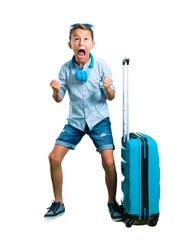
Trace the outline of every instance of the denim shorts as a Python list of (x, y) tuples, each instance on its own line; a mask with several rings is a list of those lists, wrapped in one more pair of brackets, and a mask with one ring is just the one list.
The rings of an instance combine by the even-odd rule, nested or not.
[(57, 139), (55, 144), (64, 146), (74, 150), (77, 144), (81, 141), (82, 137), (86, 134), (91, 138), (96, 148), (96, 151), (99, 152), (106, 149), (115, 149), (115, 147), (113, 141), (112, 133), (111, 128), (111, 124), (109, 118), (107, 118), (95, 125), (95, 127), (91, 130), (88, 129), (90, 128), (86, 128), (83, 131), (75, 127), (70, 124), (69, 123), (65, 125), (61, 133)]

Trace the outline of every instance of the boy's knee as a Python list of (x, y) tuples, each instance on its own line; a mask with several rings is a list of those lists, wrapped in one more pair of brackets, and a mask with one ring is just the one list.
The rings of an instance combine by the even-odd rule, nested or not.
[(104, 170), (110, 172), (115, 171), (115, 164), (113, 155), (113, 151), (112, 149), (108, 149), (101, 152), (102, 162), (102, 163)]
[(115, 166), (114, 159), (112, 158), (108, 158), (106, 159), (102, 159), (102, 163), (103, 167), (105, 170), (105, 171), (109, 171), (110, 172), (115, 170)]
[(61, 159), (59, 159), (59, 157), (55, 154), (52, 152), (51, 152), (48, 157), (50, 164), (50, 165), (54, 167), (55, 166), (57, 166), (61, 164)]

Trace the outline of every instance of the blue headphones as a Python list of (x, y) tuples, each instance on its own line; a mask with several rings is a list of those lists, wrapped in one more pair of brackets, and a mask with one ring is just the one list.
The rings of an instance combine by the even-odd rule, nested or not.
[(73, 69), (76, 71), (76, 79), (79, 81), (85, 82), (86, 81), (88, 77), (88, 73), (91, 69), (92, 68), (94, 67), (94, 59), (91, 53), (90, 54), (91, 60), (88, 70), (86, 71), (79, 70), (75, 70), (75, 69), (74, 65), (74, 61), (75, 57), (74, 55), (73, 58), (71, 60), (71, 68)]

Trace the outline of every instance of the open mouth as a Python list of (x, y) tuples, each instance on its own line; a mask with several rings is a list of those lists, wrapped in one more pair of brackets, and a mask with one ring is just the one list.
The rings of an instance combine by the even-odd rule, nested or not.
[(85, 54), (85, 50), (83, 49), (79, 49), (78, 54), (79, 59), (80, 58), (84, 58)]

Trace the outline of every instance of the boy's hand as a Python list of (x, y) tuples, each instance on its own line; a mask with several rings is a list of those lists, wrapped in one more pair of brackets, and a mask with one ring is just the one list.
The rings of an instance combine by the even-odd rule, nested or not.
[(106, 92), (107, 91), (109, 90), (112, 79), (110, 77), (106, 76), (105, 76), (103, 81), (103, 85)]
[(50, 84), (50, 85), (52, 88), (54, 92), (58, 93), (60, 90), (61, 85), (60, 84), (57, 80), (52, 80)]
[(112, 79), (110, 77), (106, 76), (105, 75), (103, 82), (104, 89), (106, 92), (106, 99), (111, 100), (113, 100), (115, 96), (115, 94), (114, 90), (110, 87)]

